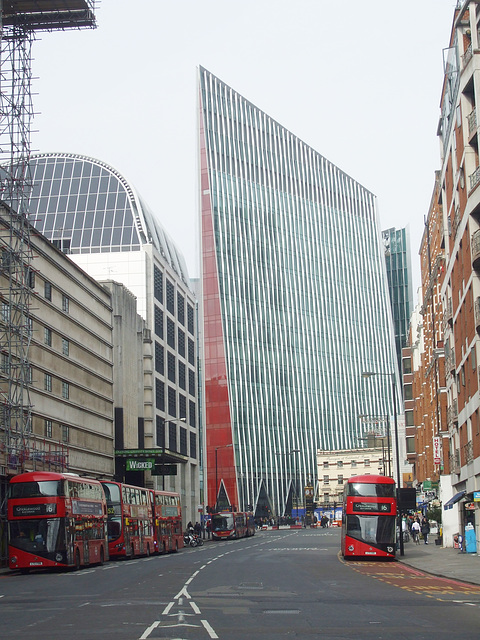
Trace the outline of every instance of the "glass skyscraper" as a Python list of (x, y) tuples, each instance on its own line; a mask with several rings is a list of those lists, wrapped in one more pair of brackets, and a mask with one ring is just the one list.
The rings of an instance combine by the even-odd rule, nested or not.
[[(360, 447), (364, 435), (360, 415), (392, 414), (389, 374), (398, 376), (384, 253), (374, 195), (204, 68), (199, 69), (199, 126), (204, 374), (208, 497), (210, 506), (253, 506), (259, 515), (289, 511), (297, 493), (300, 497), (307, 480), (315, 481), (317, 451)], [(361, 379), (364, 371), (380, 373), (368, 380)]]

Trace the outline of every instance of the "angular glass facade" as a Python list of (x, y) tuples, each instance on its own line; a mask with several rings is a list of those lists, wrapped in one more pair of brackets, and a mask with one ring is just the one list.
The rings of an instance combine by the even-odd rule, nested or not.
[(397, 373), (391, 314), (383, 250), (374, 195), (202, 67), (199, 71), (200, 116), (199, 120), (206, 441), (209, 504), (254, 505), (257, 515), (290, 511), (295, 493), (301, 497), (306, 480), (315, 480), (317, 449), (332, 450), (358, 447), (363, 433), (358, 415), (389, 412), (389, 382), (380, 376), (362, 381), (362, 372)]

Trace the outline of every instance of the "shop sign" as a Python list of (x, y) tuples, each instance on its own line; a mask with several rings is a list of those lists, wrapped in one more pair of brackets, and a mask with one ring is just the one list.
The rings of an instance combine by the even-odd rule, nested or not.
[(441, 438), (438, 436), (434, 436), (433, 439), (433, 454), (434, 464), (440, 464), (441, 462)]
[(155, 465), (155, 459), (138, 460), (140, 459), (126, 459), (126, 471), (139, 471), (152, 470)]
[(474, 490), (473, 495), (474, 502), (480, 502), (480, 491), (475, 491)]

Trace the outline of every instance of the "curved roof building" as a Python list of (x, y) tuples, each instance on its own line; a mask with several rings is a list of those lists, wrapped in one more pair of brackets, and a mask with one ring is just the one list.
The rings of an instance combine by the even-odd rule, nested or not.
[[(181, 492), (183, 512), (187, 520), (196, 518), (199, 489), (199, 445), (197, 399), (196, 342), (196, 299), (191, 286), (183, 257), (151, 211), (130, 183), (114, 168), (93, 158), (65, 153), (33, 154), (29, 165), (33, 185), (29, 208), (34, 226), (91, 276), (111, 288), (120, 282), (136, 299), (136, 310), (143, 318), (149, 331), (140, 336), (144, 351), (143, 379), (130, 381), (128, 362), (123, 362), (116, 375), (125, 377), (118, 381), (119, 395), (115, 404), (115, 418), (116, 460), (127, 458), (130, 447), (150, 450), (157, 456), (159, 447), (164, 451), (162, 461), (180, 463), (183, 471), (175, 477), (162, 479), (160, 486)], [(127, 409), (129, 397), (124, 388), (132, 382), (139, 385), (142, 407)], [(121, 315), (130, 313), (120, 300), (116, 306), (114, 325), (121, 325)], [(134, 442), (127, 447), (124, 426)], [(137, 425), (135, 411), (139, 416), (138, 439), (133, 439)]]
[(72, 254), (131, 252), (138, 251), (145, 245), (152, 244), (189, 289), (190, 285), (184, 258), (135, 189), (117, 170), (105, 163), (89, 157), (64, 153), (33, 154), (30, 164), (33, 187), (30, 203), (30, 210), (35, 217), (34, 226), (63, 251)]

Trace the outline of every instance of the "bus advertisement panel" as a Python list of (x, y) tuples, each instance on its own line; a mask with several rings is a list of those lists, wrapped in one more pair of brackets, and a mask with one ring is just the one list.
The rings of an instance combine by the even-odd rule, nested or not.
[(106, 496), (108, 519), (108, 532), (109, 552), (111, 557), (117, 556), (130, 558), (140, 555), (149, 555), (155, 551), (155, 543), (153, 529), (153, 515), (151, 490), (144, 488), (111, 481), (101, 481)]
[(217, 540), (236, 539), (251, 536), (255, 534), (255, 527), (253, 518), (253, 514), (250, 513), (225, 511), (211, 515), (211, 531), (213, 540)]
[(103, 490), (100, 482), (66, 473), (36, 472), (29, 472), (13, 477), (9, 483), (8, 505), (9, 557), (9, 567), (26, 572), (34, 568), (59, 567), (77, 567), (97, 563), (101, 564), (109, 558), (107, 535), (107, 508)]
[(152, 491), (152, 495), (154, 507), (154, 530), (156, 551), (160, 553), (176, 552), (184, 546), (182, 523), (181, 503), (179, 494), (171, 492), (161, 491)]
[(397, 505), (394, 478), (372, 475), (351, 477), (344, 485), (343, 501), (341, 550), (343, 557), (366, 557), (394, 558), (396, 546), (396, 529)]

